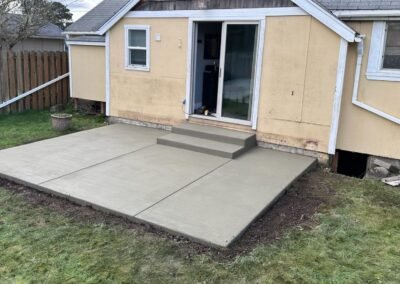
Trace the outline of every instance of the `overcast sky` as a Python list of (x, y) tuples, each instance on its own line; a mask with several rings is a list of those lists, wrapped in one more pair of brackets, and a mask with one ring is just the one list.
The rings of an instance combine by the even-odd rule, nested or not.
[(68, 7), (74, 15), (74, 20), (76, 20), (82, 16), (92, 8), (102, 1), (103, 0), (55, 0), (62, 3)]

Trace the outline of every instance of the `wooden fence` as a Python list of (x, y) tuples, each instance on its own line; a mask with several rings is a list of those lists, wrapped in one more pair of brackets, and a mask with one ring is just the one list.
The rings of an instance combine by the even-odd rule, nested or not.
[[(10, 100), (50, 81), (64, 74), (68, 73), (68, 58), (66, 52), (3, 52), (0, 56), (0, 64), (2, 64), (0, 70), (1, 81), (0, 92), (0, 104)], [(65, 79), (61, 80), (10, 105), (5, 108), (6, 111), (19, 112), (32, 109), (37, 110), (45, 109), (58, 104), (67, 104), (69, 97), (69, 89), (68, 76)]]

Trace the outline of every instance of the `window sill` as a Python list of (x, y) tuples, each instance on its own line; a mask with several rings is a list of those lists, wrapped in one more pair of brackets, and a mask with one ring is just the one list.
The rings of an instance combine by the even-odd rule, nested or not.
[(142, 66), (135, 66), (127, 65), (129, 66), (125, 66), (125, 68), (126, 70), (135, 71), (149, 72), (150, 70), (150, 68), (145, 66), (141, 67)]
[(380, 71), (371, 72), (367, 72), (366, 75), (368, 80), (387, 81), (389, 81), (400, 82), (400, 70), (378, 70)]

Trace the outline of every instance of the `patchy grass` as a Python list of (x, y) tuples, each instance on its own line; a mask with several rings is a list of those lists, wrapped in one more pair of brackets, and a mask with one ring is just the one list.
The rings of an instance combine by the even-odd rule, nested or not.
[[(105, 118), (98, 116), (91, 116), (75, 113), (72, 122), (71, 129), (65, 132), (60, 133), (52, 129), (50, 116), (50, 112), (46, 111), (30, 111), (26, 112), (13, 114), (0, 114), (0, 149), (4, 149), (6, 148), (50, 138), (96, 127), (103, 126), (105, 123)], [(73, 113), (69, 109), (68, 113)]]
[(308, 192), (309, 180), (319, 180), (318, 186), (313, 187), (313, 195), (326, 197), (327, 187), (335, 191), (319, 208), (312, 221), (306, 227), (300, 223), (293, 227), (287, 228), (274, 241), (262, 242), (247, 252), (240, 253), (233, 257), (220, 257), (226, 252), (213, 250), (200, 250), (186, 241), (171, 238), (125, 221), (17, 186), (0, 185), (0, 282), (82, 283), (254, 283), (400, 283), (400, 190), (385, 186), (378, 182), (352, 179), (317, 171), (307, 176), (292, 190)]
[[(400, 283), (400, 189), (390, 188), (378, 182), (353, 179), (317, 171), (300, 180), (265, 216), (260, 218), (230, 251), (221, 251), (194, 244), (183, 238), (176, 237), (105, 214), (13, 184), (0, 180), (0, 283), (216, 283)], [(8, 115), (0, 114), (0, 149), (66, 134), (52, 131), (49, 112), (27, 112), (27, 113)], [(70, 133), (104, 125), (104, 118), (75, 114)]]

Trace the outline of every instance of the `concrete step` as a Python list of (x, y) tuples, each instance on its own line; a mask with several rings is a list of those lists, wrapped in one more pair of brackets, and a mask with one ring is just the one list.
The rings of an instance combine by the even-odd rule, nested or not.
[(165, 145), (188, 150), (222, 157), (230, 159), (236, 158), (249, 149), (242, 145), (238, 145), (234, 144), (221, 142), (207, 139), (173, 133), (157, 138), (157, 144)]
[(172, 128), (172, 133), (178, 134), (201, 138), (215, 141), (220, 142), (234, 144), (250, 148), (256, 145), (256, 135), (252, 133), (248, 133), (230, 130), (225, 129), (216, 127), (206, 126), (195, 124), (188, 123), (184, 123), (179, 125)]

